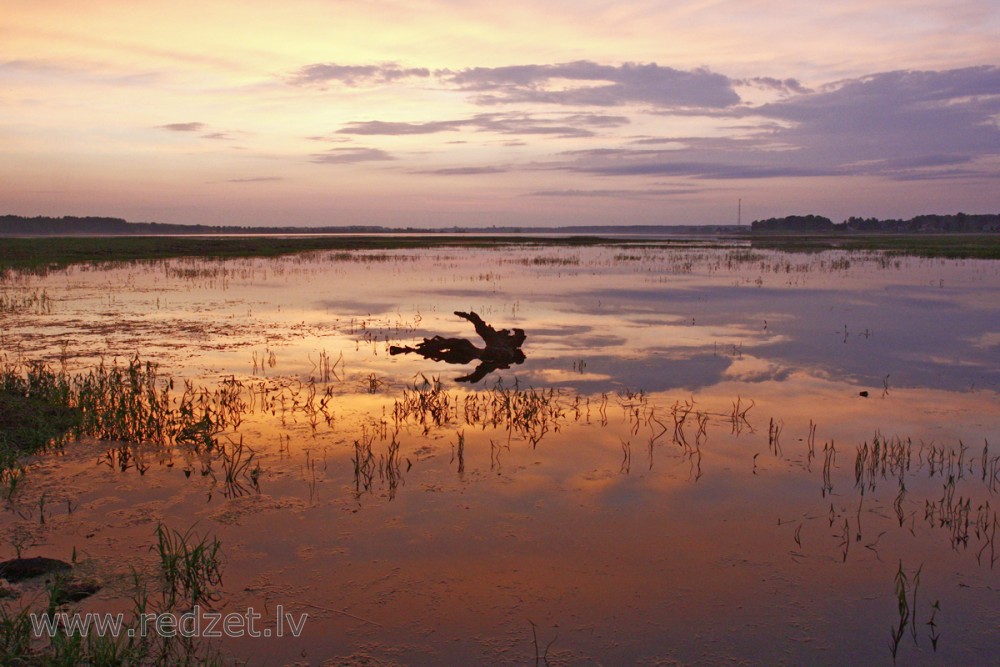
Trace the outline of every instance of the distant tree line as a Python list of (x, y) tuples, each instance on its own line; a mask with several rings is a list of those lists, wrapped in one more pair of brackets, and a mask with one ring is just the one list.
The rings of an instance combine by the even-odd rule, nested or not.
[(592, 225), (553, 227), (502, 227), (494, 226), (486, 228), (464, 227), (431, 228), (358, 225), (311, 227), (276, 226), (260, 227), (169, 224), (149, 222), (129, 222), (123, 219), (110, 217), (84, 217), (68, 216), (60, 217), (1, 215), (0, 220), (0, 236), (114, 236), (207, 235), (283, 235), (306, 234), (391, 234), (395, 233), (428, 234), (525, 234), (556, 233), (578, 235), (627, 234), (641, 235), (739, 233), (745, 232), (745, 228), (728, 225)]
[(943, 215), (932, 214), (919, 216), (906, 220), (851, 217), (840, 223), (834, 223), (828, 218), (816, 215), (790, 216), (753, 221), (751, 225), (751, 233), (834, 233), (855, 232), (878, 233), (983, 233), (1000, 232), (1000, 214), (968, 214), (960, 212), (955, 214)]
[[(443, 229), (407, 228), (356, 225), (329, 227), (256, 227), (170, 224), (150, 222), (129, 222), (121, 218), (65, 216), (61, 217), (0, 215), (0, 236), (107, 236), (148, 235), (208, 235), (383, 234), (400, 232), (445, 234), (492, 233), (511, 233), (622, 234), (745, 233), (746, 228), (731, 225), (685, 226), (652, 225), (648, 226), (584, 226), (527, 228), (517, 227), (494, 227), (483, 229), (455, 227)], [(753, 221), (750, 228), (752, 233), (761, 234), (799, 233), (830, 234), (849, 232), (888, 233), (971, 233), (1000, 232), (1000, 214), (966, 214), (961, 212), (953, 215), (921, 215), (908, 220), (851, 217), (840, 223), (834, 223), (828, 218), (816, 215), (797, 215)]]
[(265, 234), (330, 233), (374, 233), (390, 231), (383, 227), (371, 226), (355, 226), (316, 228), (220, 226), (172, 224), (149, 222), (129, 222), (123, 219), (110, 217), (85, 217), (67, 216), (59, 217), (3, 215), (0, 219), (0, 236), (11, 236), (138, 235)]

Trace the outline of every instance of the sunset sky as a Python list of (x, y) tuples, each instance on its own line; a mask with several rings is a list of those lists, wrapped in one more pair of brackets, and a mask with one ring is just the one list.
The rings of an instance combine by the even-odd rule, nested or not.
[(784, 0), (553, 0), (545, 2), (462, 0), (111, 1), (5, 0), (0, 15), (0, 215), (111, 215), (134, 221), (239, 225), (324, 225), (451, 226), (609, 224), (735, 224), (741, 199), (743, 220), (812, 212), (840, 221), (851, 215), (906, 218), (923, 213), (1000, 213), (1000, 4), (995, 0), (836, 0), (819, 4)]

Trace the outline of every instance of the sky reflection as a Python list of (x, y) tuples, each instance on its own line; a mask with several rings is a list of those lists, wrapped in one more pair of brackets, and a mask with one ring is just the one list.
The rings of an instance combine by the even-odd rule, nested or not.
[[(240, 427), (218, 434), (222, 449), (245, 442), (263, 469), (260, 488), (230, 489), (190, 452), (134, 449), (149, 466), (141, 475), (93, 460), (123, 443), (85, 442), (41, 459), (29, 473), (31, 484), (0, 521), (5, 537), (29, 523), (46, 551), (75, 549), (125, 581), (122, 553), (142, 562), (155, 520), (185, 528), (195, 521), (217, 533), (227, 550), (226, 603), (231, 609), (280, 601), (314, 616), (299, 643), (230, 642), (233, 651), (274, 663), (335, 656), (348, 663), (365, 654), (388, 660), (405, 653), (408, 664), (531, 662), (533, 622), (542, 645), (555, 641), (550, 657), (568, 663), (888, 662), (888, 628), (898, 619), (892, 584), (898, 568), (923, 576), (915, 606), (920, 639), (901, 648), (906, 664), (971, 664), (992, 653), (997, 575), (987, 550), (1000, 466), (991, 438), (997, 429), (999, 268), (996, 263), (887, 258), (838, 252), (802, 255), (727, 249), (648, 249), (621, 260), (619, 248), (581, 249), (412, 251), (346, 258), (330, 254), (267, 260), (179, 262), (63, 272), (4, 285), (9, 294), (45, 290), (52, 308), (3, 313), (2, 351), (8, 360), (45, 358), (74, 371), (140, 353), (168, 375), (212, 389), (229, 377), (253, 406)], [(475, 311), (496, 328), (524, 328), (526, 361), (471, 385), (453, 381), (473, 368), (388, 351), (436, 335), (476, 339), (473, 329), (455, 311)], [(908, 458), (899, 472), (889, 462), (857, 484), (858, 452), (877, 441)], [(925, 627), (935, 601), (941, 607), (941, 652), (931, 650)], [(379, 471), (363, 481), (356, 463), (365, 442)], [(966, 542), (956, 537), (958, 497), (969, 501)], [(31, 514), (41, 498), (53, 509), (43, 531)], [(399, 477), (387, 476), (383, 465), (398, 444)], [(329, 398), (327, 412), (309, 413), (318, 398)], [(98, 604), (116, 604), (112, 590)]]

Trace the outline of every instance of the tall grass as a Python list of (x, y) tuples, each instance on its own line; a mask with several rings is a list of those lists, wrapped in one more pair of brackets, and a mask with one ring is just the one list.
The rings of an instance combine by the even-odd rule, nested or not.
[(179, 599), (191, 607), (201, 604), (209, 605), (219, 599), (221, 582), (221, 543), (213, 537), (199, 537), (191, 527), (184, 534), (159, 523), (155, 532), (157, 543), (150, 548), (158, 553), (163, 582), (163, 596), (167, 607), (174, 607)]

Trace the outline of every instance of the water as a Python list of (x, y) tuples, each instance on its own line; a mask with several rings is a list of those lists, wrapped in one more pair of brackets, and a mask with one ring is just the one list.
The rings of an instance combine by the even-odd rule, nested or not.
[[(183, 448), (135, 447), (122, 467), (119, 443), (83, 441), (38, 458), (0, 521), (7, 558), (16, 539), (28, 554), (76, 559), (106, 585), (81, 610), (127, 609), (131, 566), (155, 575), (154, 531), (158, 523), (219, 538), (225, 558), (218, 612), (241, 613), (252, 607), (276, 630), (275, 609), (308, 616), (300, 637), (227, 639), (220, 646), (253, 664), (391, 663), (600, 663), (890, 663), (919, 664), (985, 663), (993, 654), (999, 630), (995, 492), (1000, 486), (998, 431), (1000, 263), (889, 257), (876, 253), (787, 254), (738, 248), (650, 247), (443, 249), (309, 254), (277, 259), (195, 260), (93, 267), (8, 279), (1, 343), (6, 359), (45, 359), (74, 373), (139, 356), (158, 364), (161, 375), (211, 390), (229, 378), (248, 404), (241, 424), (216, 435), (222, 448), (254, 458), (227, 486), (220, 461)], [(477, 339), (471, 325), (453, 311), (473, 311), (498, 328), (524, 328), (526, 360), (474, 384), (454, 382), (475, 368), (387, 352), (434, 335)], [(909, 615), (901, 632), (896, 576), (902, 568)], [(448, 403), (435, 414), (412, 407), (420, 398)], [(371, 449), (370, 480), (352, 460)], [(384, 468), (397, 445), (395, 475)]]

